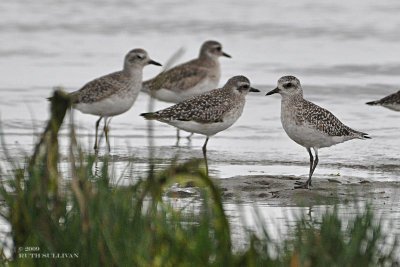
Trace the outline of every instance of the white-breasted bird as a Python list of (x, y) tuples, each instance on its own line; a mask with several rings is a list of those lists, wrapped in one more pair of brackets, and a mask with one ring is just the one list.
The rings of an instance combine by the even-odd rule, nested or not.
[[(281, 122), (284, 129), (288, 136), (294, 141), (307, 149), (310, 157), (310, 163), (309, 178), (305, 183), (297, 182), (296, 188), (308, 188), (311, 184), (311, 179), (315, 169), (319, 161), (318, 154), (318, 149), (335, 145), (353, 139), (369, 139), (370, 137), (365, 133), (354, 130), (344, 124), (329, 111), (303, 98), (303, 90), (299, 80), (293, 76), (283, 76), (278, 81), (278, 86), (273, 90), (267, 93), (268, 96), (276, 93), (280, 94), (282, 98), (281, 103)], [(315, 155), (315, 160), (311, 150), (313, 148)]]
[(148, 53), (141, 48), (132, 50), (126, 54), (124, 61), (123, 69), (119, 71), (100, 77), (91, 81), (84, 85), (81, 89), (70, 94), (74, 108), (77, 109), (83, 113), (95, 115), (100, 117), (96, 122), (95, 143), (94, 148), (97, 153), (98, 147), (98, 129), (101, 119), (104, 118), (104, 131), (109, 152), (110, 146), (108, 136), (110, 119), (114, 116), (119, 115), (129, 110), (134, 103), (142, 87), (143, 69), (146, 65), (151, 64), (161, 66), (161, 64), (149, 58)]
[[(143, 82), (142, 90), (158, 100), (173, 103), (178, 103), (192, 97), (212, 90), (218, 87), (221, 75), (221, 69), (219, 61), (219, 57), (223, 56), (230, 58), (231, 56), (224, 52), (220, 43), (216, 41), (206, 41), (201, 46), (198, 58), (189, 61), (174, 67), (161, 73), (152, 79)], [(177, 130), (177, 136), (179, 139), (179, 130)]]
[(228, 80), (222, 88), (213, 90), (191, 98), (165, 109), (155, 112), (141, 114), (145, 119), (152, 120), (156, 120), (174, 126), (179, 129), (194, 133), (205, 135), (206, 139), (203, 148), (203, 153), (206, 154), (206, 148), (209, 138), (233, 125), (241, 115), (246, 101), (245, 98), (248, 92), (259, 92), (259, 90), (255, 89), (250, 86), (250, 81), (245, 76), (234, 76)]

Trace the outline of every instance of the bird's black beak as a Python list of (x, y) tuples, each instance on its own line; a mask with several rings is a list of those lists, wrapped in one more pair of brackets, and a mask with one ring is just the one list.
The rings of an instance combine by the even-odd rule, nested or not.
[(251, 87), (250, 88), (249, 92), (259, 92), (261, 91), (255, 88)]
[(267, 96), (270, 95), (277, 93), (279, 93), (280, 90), (277, 86), (276, 88), (272, 90), (266, 94)]
[(230, 55), (224, 52), (222, 54), (223, 56), (228, 58), (232, 58)]
[(161, 64), (153, 60), (149, 60), (148, 63), (148, 64), (152, 64), (158, 66), (163, 66)]

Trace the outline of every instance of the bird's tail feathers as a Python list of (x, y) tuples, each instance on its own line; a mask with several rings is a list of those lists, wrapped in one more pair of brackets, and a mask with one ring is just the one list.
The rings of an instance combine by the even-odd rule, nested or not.
[(358, 138), (361, 139), (372, 139), (367, 133), (359, 132), (358, 133)]

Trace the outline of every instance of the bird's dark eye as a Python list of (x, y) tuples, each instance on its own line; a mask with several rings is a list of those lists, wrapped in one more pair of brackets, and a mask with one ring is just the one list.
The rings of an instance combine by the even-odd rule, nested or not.
[(248, 90), (250, 87), (250, 86), (246, 84), (247, 85), (243, 85), (242, 87), (244, 90)]
[(221, 51), (222, 49), (222, 47), (216, 47), (217, 52), (218, 51)]
[(284, 88), (288, 88), (292, 87), (292, 83), (287, 83), (283, 85)]
[(141, 59), (143, 59), (143, 56), (139, 55), (136, 55), (136, 58)]

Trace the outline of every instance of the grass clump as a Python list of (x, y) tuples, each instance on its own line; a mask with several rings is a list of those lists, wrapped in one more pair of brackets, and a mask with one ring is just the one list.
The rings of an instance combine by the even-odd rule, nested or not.
[[(381, 244), (385, 241), (380, 224), (376, 224), (370, 209), (360, 214), (344, 229), (336, 211), (323, 215), (321, 224), (312, 223), (301, 217), (293, 233), (293, 238), (289, 238), (280, 245), (271, 242), (266, 231), (260, 236), (249, 234), (250, 244), (240, 252), (232, 250), (232, 239), (229, 222), (223, 208), (220, 191), (205, 172), (199, 160), (192, 160), (182, 164), (174, 165), (159, 173), (149, 172), (146, 178), (128, 186), (115, 186), (110, 184), (113, 175), (106, 157), (101, 160), (92, 155), (84, 156), (75, 140), (73, 125), (71, 127), (69, 159), (71, 179), (63, 179), (58, 166), (58, 132), (70, 105), (68, 97), (57, 91), (52, 99), (52, 115), (32, 157), (25, 168), (14, 166), (12, 179), (3, 177), (0, 189), (0, 213), (11, 227), (10, 237), (12, 244), (3, 243), (0, 248), (0, 256), (3, 262), (9, 266), (215, 266), (375, 266), (395, 266), (397, 244), (392, 245), (389, 250), (383, 251)], [(198, 210), (178, 210), (171, 201), (165, 197), (165, 190), (175, 183), (191, 184), (201, 191)]]

